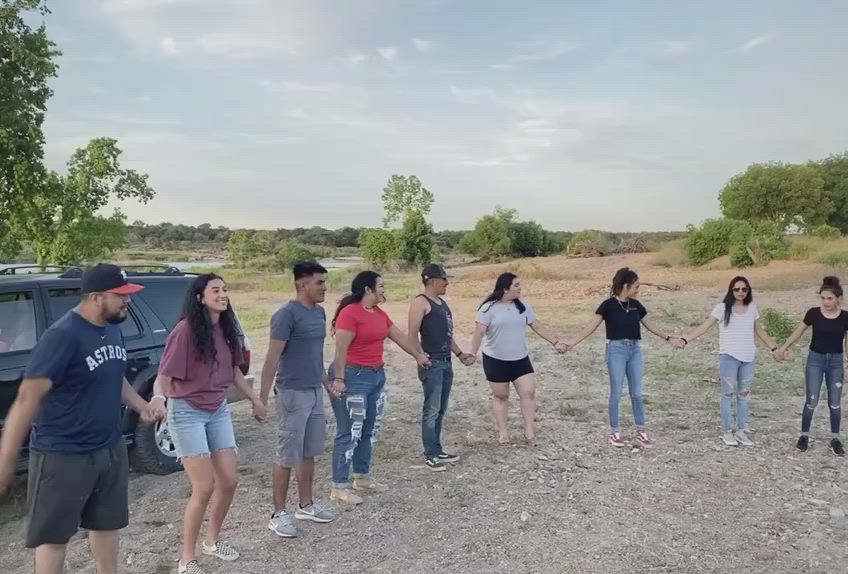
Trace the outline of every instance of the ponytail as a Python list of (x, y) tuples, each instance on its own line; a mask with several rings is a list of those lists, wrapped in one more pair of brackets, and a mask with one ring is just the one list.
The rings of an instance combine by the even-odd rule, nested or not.
[(376, 291), (377, 280), (381, 277), (379, 274), (373, 271), (368, 270), (361, 272), (354, 277), (351, 284), (351, 292), (343, 297), (340, 301), (333, 317), (331, 324), (332, 333), (335, 333), (336, 323), (340, 313), (344, 308), (352, 304), (361, 302), (366, 293), (366, 289), (369, 288), (373, 291)]

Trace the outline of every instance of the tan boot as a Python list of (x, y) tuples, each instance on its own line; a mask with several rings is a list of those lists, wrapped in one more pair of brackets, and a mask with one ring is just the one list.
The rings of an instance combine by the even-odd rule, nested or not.
[(379, 492), (387, 492), (388, 487), (375, 481), (369, 477), (359, 477), (353, 479), (353, 489), (358, 491)]
[(333, 488), (331, 492), (330, 499), (354, 505), (358, 505), (362, 503), (363, 499), (355, 494), (350, 489), (344, 488), (345, 489)]

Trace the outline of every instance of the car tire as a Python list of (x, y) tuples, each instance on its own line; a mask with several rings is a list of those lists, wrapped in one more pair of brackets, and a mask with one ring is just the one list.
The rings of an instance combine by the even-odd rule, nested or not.
[(135, 433), (135, 445), (131, 452), (131, 459), (132, 465), (136, 470), (147, 473), (159, 475), (166, 475), (183, 470), (182, 464), (178, 461), (172, 440), (167, 427), (167, 419), (154, 424), (144, 423), (140, 419), (137, 423)]

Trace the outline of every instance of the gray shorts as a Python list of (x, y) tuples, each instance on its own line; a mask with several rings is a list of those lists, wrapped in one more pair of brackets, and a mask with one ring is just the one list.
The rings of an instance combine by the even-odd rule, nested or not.
[(28, 510), (26, 524), (25, 544), (27, 548), (33, 548), (46, 544), (64, 545), (81, 528), (100, 531), (116, 531), (128, 526), (128, 463), (126, 446), (121, 438), (114, 446), (85, 454), (72, 454), (31, 452), (29, 462), (28, 489)]
[(325, 421), (323, 399), (323, 389), (319, 387), (312, 389), (280, 389), (276, 397), (278, 420), (278, 461), (281, 467), (291, 468), (301, 463), (304, 459), (317, 457), (323, 452), (325, 439)]

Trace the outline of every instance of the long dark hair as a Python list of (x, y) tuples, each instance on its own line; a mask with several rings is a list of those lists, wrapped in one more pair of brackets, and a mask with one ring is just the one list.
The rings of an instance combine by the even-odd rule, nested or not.
[(827, 276), (822, 279), (822, 284), (819, 290), (819, 294), (823, 291), (829, 291), (838, 298), (841, 298), (843, 295), (843, 289), (840, 283), (840, 279), (835, 276)]
[(625, 285), (633, 285), (639, 278), (636, 272), (627, 267), (625, 267), (618, 270), (613, 277), (611, 288), (611, 297), (619, 296), (623, 290)]
[[(506, 292), (510, 290), (514, 281), (517, 277), (514, 273), (506, 272), (498, 276), (494, 289), (484, 300), (478, 308), (479, 311), (484, 305), (489, 304), (484, 312), (488, 312), (494, 304), (502, 299)], [(526, 307), (519, 299), (515, 299), (514, 303), (520, 314), (525, 313)]]
[(334, 332), (337, 319), (341, 311), (348, 305), (361, 302), (366, 293), (366, 288), (370, 288), (372, 291), (376, 291), (377, 282), (381, 275), (374, 271), (366, 270), (357, 274), (352, 281), (350, 293), (346, 295), (341, 299), (333, 317), (331, 327)]
[(751, 286), (747, 278), (743, 276), (736, 276), (731, 280), (726, 294), (723, 301), (725, 307), (724, 314), (724, 325), (728, 327), (732, 314), (732, 309), (736, 301), (733, 290), (736, 283), (739, 282), (743, 282), (748, 290), (746, 296), (743, 301), (744, 305), (750, 305), (753, 299), (753, 295)]
[[(193, 339), (195, 348), (198, 355), (203, 361), (217, 363), (217, 353), (214, 342), (213, 325), (208, 311), (201, 301), (204, 291), (209, 283), (214, 280), (224, 280), (219, 276), (213, 273), (198, 275), (186, 292), (181, 319), (187, 320)], [(240, 345), (240, 333), (232, 306), (228, 304), (227, 309), (220, 314), (219, 323), (222, 329), (224, 337), (231, 352), (234, 356), (238, 353)]]

